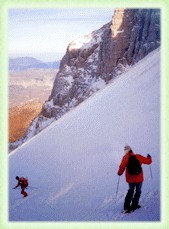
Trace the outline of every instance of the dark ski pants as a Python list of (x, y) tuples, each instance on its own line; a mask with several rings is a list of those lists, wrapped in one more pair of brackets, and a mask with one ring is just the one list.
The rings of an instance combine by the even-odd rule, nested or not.
[(138, 182), (140, 183), (129, 183), (129, 189), (126, 195), (124, 205), (124, 210), (127, 210), (131, 208), (135, 210), (137, 208), (139, 201), (139, 199), (141, 194), (142, 182)]

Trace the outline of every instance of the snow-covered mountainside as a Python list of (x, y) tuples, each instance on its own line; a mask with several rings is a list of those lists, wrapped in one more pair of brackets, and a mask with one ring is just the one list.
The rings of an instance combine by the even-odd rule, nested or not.
[(133, 65), (146, 56), (146, 55), (160, 46), (160, 10), (156, 9), (116, 9), (111, 22), (105, 25), (101, 28), (72, 42), (68, 45), (66, 53), (62, 59), (59, 70), (56, 76), (52, 91), (47, 102), (46, 101), (39, 116), (34, 120), (23, 138), (14, 143), (10, 144), (10, 150), (14, 149), (41, 131), (47, 126), (75, 107), (88, 98), (94, 93), (104, 87), (113, 79), (124, 72), (128, 66)]
[[(113, 82), (65, 115), (36, 136), (28, 141), (9, 155), (9, 220), (14, 221), (160, 221), (160, 50), (156, 49), (139, 62), (130, 68)], [(143, 164), (144, 176), (144, 180), (140, 202), (142, 208), (128, 215), (122, 214), (124, 198), (128, 188), (124, 175), (120, 178), (118, 194), (116, 199), (116, 190), (118, 178), (117, 173), (122, 156), (124, 155), (123, 148), (126, 143), (130, 145), (134, 152), (146, 156), (148, 152), (152, 156), (153, 162), (151, 166), (153, 177), (151, 180), (150, 166)], [(29, 184), (27, 191), (29, 196), (23, 200), (19, 189), (12, 189), (16, 184), (15, 176), (28, 176)]]

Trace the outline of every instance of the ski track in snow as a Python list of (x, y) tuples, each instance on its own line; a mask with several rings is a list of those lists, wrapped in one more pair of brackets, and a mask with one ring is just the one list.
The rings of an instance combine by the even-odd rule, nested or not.
[(46, 203), (49, 204), (53, 203), (54, 201), (68, 193), (72, 188), (74, 185), (74, 183), (72, 183), (68, 184), (66, 187), (62, 187), (58, 192), (57, 190), (55, 194), (55, 192), (50, 194), (50, 195)]
[[(9, 155), (9, 220), (12, 221), (160, 221), (160, 149), (160, 49), (157, 49), (129, 69), (106, 87), (95, 94), (57, 121)], [(118, 177), (117, 172), (119, 164), (123, 155), (123, 148), (126, 143), (130, 145), (134, 152), (146, 156), (148, 152), (152, 155), (153, 161), (151, 166), (153, 177), (151, 180), (150, 167), (143, 164), (144, 179), (140, 204), (142, 208), (130, 214), (122, 214), (124, 199), (129, 186), (126, 183), (124, 175), (120, 177), (118, 194), (116, 199), (116, 189)], [(29, 177), (28, 197), (23, 200), (19, 190), (15, 190), (11, 189), (16, 185), (15, 175)]]
[(14, 201), (12, 205), (11, 205), (9, 210), (13, 210), (17, 208), (18, 207), (19, 207), (23, 204), (25, 204), (28, 200), (29, 202), (29, 199), (34, 197), (38, 194), (34, 193), (34, 194), (29, 193), (29, 195), (25, 198), (21, 197), (23, 196), (21, 194), (20, 197), (15, 200)]

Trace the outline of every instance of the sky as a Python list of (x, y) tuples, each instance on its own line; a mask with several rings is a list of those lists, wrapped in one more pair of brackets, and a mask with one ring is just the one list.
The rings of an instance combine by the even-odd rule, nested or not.
[(111, 21), (113, 15), (114, 9), (108, 8), (65, 8), (61, 9), (57, 8), (58, 9), (10, 9), (8, 13), (8, 55), (13, 58), (26, 56), (30, 56), (39, 59), (43, 61), (56, 61), (61, 59), (65, 53), (68, 45), (70, 42), (80, 37), (100, 28), (105, 24)]

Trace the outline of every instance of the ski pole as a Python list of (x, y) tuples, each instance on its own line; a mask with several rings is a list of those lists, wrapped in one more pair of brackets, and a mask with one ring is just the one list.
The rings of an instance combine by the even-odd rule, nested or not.
[(120, 176), (119, 176), (117, 184), (116, 193), (116, 195), (115, 202), (117, 199), (118, 190), (119, 186)]
[(151, 168), (151, 164), (150, 166), (149, 164), (150, 168), (151, 179), (153, 179), (152, 169)]

